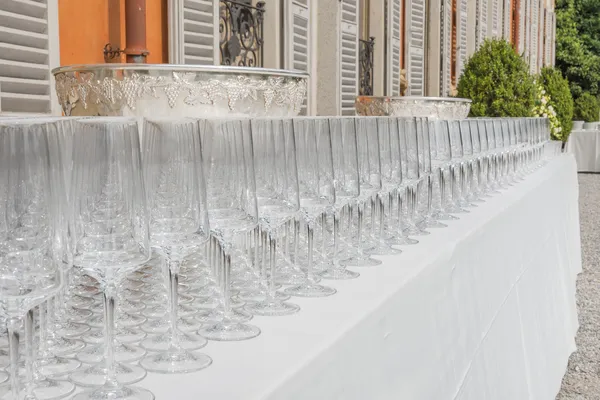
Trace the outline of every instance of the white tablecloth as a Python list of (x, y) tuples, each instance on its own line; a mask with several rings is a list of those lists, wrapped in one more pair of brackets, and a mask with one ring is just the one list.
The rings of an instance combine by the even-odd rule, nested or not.
[(577, 162), (578, 171), (583, 172), (600, 172), (600, 130), (593, 129), (595, 130), (582, 130), (574, 131), (570, 134), (567, 145), (567, 151), (574, 154)]
[(246, 342), (228, 343), (210, 342), (204, 351), (213, 357), (214, 364), (201, 372), (175, 376), (151, 374), (138, 385), (151, 389), (159, 400), (193, 400), (204, 399), (237, 400), (271, 399), (286, 400), (376, 400), (383, 399), (406, 400), (493, 400), (554, 399), (559, 389), (569, 356), (575, 349), (574, 337), (578, 326), (575, 299), (575, 280), (581, 266), (576, 167), (573, 156), (562, 155), (517, 185), (491, 198), (444, 229), (436, 230), (399, 256), (384, 257), (382, 266), (360, 269), (361, 278), (351, 281), (326, 281), (338, 289), (336, 296), (322, 299), (293, 299), (303, 308), (299, 314), (286, 317), (258, 317), (253, 320), (263, 331), (258, 338)]

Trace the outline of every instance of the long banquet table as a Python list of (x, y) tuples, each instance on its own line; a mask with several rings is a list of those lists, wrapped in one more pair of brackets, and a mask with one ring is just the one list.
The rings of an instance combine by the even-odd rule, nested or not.
[(579, 172), (600, 172), (600, 130), (596, 129), (591, 129), (587, 130), (581, 130), (573, 131), (570, 135), (567, 144), (567, 152), (574, 154)]
[(382, 266), (360, 269), (361, 278), (350, 281), (327, 281), (338, 289), (337, 295), (322, 299), (292, 299), (303, 307), (299, 314), (286, 317), (256, 317), (253, 322), (263, 330), (258, 338), (244, 342), (212, 342), (203, 350), (215, 359), (213, 365), (200, 372), (175, 376), (152, 374), (138, 384), (153, 391), (157, 399), (195, 400), (199, 399), (240, 400), (269, 399), (293, 400), (376, 399), (429, 400), (493, 400), (554, 399), (559, 389), (569, 356), (575, 349), (574, 337), (578, 327), (575, 299), (575, 281), (581, 265), (576, 164), (572, 155), (561, 155), (519, 183), (488, 199), (445, 229), (432, 230), (432, 235), (419, 237), (420, 245), (405, 247), (402, 255), (384, 257)]

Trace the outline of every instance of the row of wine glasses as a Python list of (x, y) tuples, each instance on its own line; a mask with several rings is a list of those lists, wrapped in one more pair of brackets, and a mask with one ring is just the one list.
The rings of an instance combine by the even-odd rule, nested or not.
[(261, 328), (251, 323), (253, 316), (287, 316), (301, 311), (293, 298), (315, 298), (335, 295), (335, 280), (357, 279), (363, 267), (375, 267), (383, 262), (376, 256), (401, 254), (401, 246), (418, 244), (417, 238), (445, 226), (490, 196), (515, 183), (546, 162), (549, 132), (547, 119), (471, 119), (456, 121), (385, 117), (320, 117), (241, 119), (136, 119), (110, 118), (0, 119), (0, 300), (6, 325), (4, 349), (0, 348), (1, 380), (8, 381), (2, 386), (10, 399), (55, 399), (69, 396), (81, 387), (74, 399), (153, 399), (151, 391), (133, 385), (151, 372), (172, 374), (198, 371), (209, 366), (213, 360), (200, 350), (210, 341), (239, 341), (259, 336)]

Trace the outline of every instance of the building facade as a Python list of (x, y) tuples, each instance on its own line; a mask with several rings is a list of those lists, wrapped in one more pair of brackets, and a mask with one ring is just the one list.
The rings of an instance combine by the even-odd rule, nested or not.
[[(495, 37), (509, 40), (529, 64), (532, 73), (538, 72), (542, 66), (554, 64), (555, 30), (554, 0), (217, 0), (146, 0), (148, 62), (211, 65), (226, 64), (302, 70), (311, 74), (305, 113), (313, 115), (354, 115), (354, 102), (357, 94), (376, 95), (448, 96), (454, 94), (467, 59), (486, 38)], [(122, 62), (124, 57), (117, 51), (125, 47), (124, 0), (1, 0), (0, 5), (0, 113), (59, 113), (49, 69), (61, 65), (87, 63)]]

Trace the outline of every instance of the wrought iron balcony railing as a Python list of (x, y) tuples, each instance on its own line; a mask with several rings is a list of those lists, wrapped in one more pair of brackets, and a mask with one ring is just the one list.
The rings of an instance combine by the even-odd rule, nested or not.
[(250, 0), (220, 0), (220, 17), (219, 24), (221, 65), (232, 65), (252, 67), (263, 67), (263, 25), (265, 9), (265, 2), (261, 1), (257, 2), (256, 6), (252, 6)]
[(374, 50), (375, 38), (371, 36), (369, 40), (359, 40), (359, 77), (360, 81), (359, 90), (360, 95), (367, 96), (373, 95), (374, 79)]

